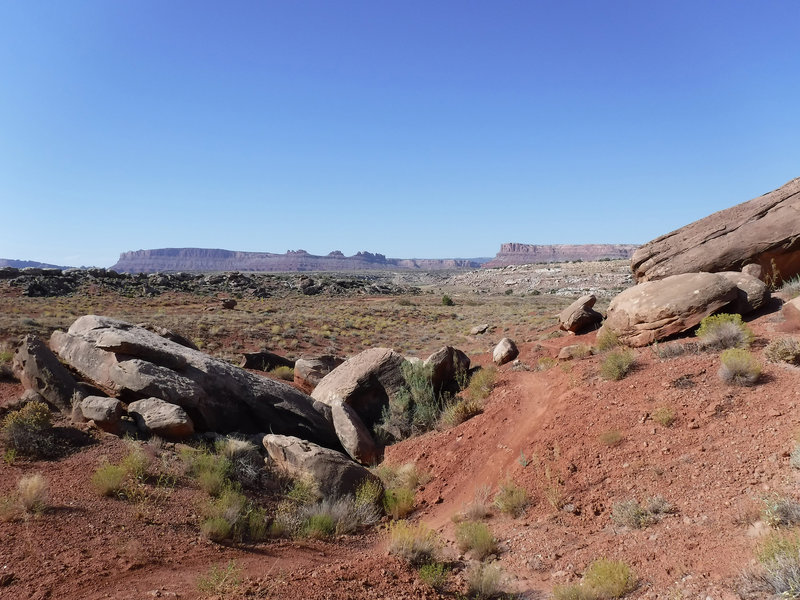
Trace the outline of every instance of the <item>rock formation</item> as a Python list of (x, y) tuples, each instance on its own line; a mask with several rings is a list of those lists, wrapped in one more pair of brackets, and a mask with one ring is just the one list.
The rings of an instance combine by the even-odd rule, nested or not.
[(483, 267), (488, 268), (502, 267), (512, 265), (554, 262), (577, 261), (575, 260), (590, 261), (604, 259), (626, 259), (630, 258), (638, 246), (629, 244), (590, 244), (568, 245), (535, 245), (516, 243), (504, 243), (494, 259), (484, 264)]
[(758, 264), (762, 270), (762, 280), (773, 280), (778, 283), (800, 273), (800, 178), (796, 178), (777, 189), (762, 196), (715, 213), (653, 240), (642, 246), (634, 253), (631, 262), (635, 278), (639, 281), (651, 281), (682, 273), (699, 272), (741, 271), (748, 264)]
[(572, 333), (576, 333), (600, 323), (603, 316), (592, 308), (596, 302), (596, 295), (590, 294), (579, 298), (559, 314), (560, 329)]

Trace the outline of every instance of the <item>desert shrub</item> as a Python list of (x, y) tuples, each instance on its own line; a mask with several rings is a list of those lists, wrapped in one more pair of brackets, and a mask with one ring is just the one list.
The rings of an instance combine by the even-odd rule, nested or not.
[(274, 376), (280, 379), (287, 381), (294, 381), (294, 369), (288, 366), (277, 366), (269, 372)]
[(0, 522), (9, 522), (14, 521), (20, 518), (22, 513), (22, 508), (16, 498), (9, 496), (0, 496)]
[(720, 356), (721, 364), (719, 372), (719, 376), (721, 380), (729, 384), (743, 386), (747, 386), (755, 384), (759, 377), (761, 372), (761, 365), (755, 356), (747, 350), (740, 348), (730, 348), (723, 351)]
[(603, 359), (600, 366), (600, 373), (603, 378), (609, 380), (619, 380), (625, 377), (631, 370), (635, 364), (635, 357), (632, 351), (628, 350), (610, 351)]
[(669, 407), (659, 407), (651, 415), (652, 419), (661, 425), (665, 427), (670, 427), (674, 423), (675, 419), (675, 414), (673, 409)]
[(537, 362), (536, 367), (536, 371), (546, 371), (554, 366), (559, 363), (555, 358), (549, 357), (540, 357)]
[(688, 353), (696, 351), (696, 345), (692, 344), (676, 342), (671, 342), (664, 344), (660, 344), (656, 341), (651, 347), (656, 356), (662, 359), (669, 359), (678, 357)]
[(439, 420), (440, 425), (444, 428), (448, 428), (456, 426), (483, 412), (483, 401), (470, 398), (464, 398), (447, 404), (441, 414)]
[(414, 506), (415, 494), (414, 490), (407, 487), (399, 487), (386, 489), (383, 496), (383, 504), (385, 512), (394, 519), (399, 519), (404, 517), (412, 511)]
[[(250, 539), (263, 535), (266, 524), (259, 521), (259, 516), (264, 514), (256, 507), (238, 490), (227, 488), (215, 498), (210, 498), (202, 505), (201, 510), (204, 518), (201, 524), (201, 530), (208, 539), (218, 542), (227, 539), (243, 540)], [(256, 532), (251, 532), (249, 528), (252, 522), (256, 527)], [(227, 528), (223, 522), (227, 523)]]
[(495, 564), (478, 563), (471, 568), (467, 573), (466, 579), (469, 596), (479, 599), (487, 599), (496, 597), (500, 595), (502, 591), (501, 585), (502, 573), (500, 569)]
[(7, 447), (20, 454), (36, 458), (53, 456), (56, 452), (56, 447), (53, 441), (51, 414), (46, 404), (38, 401), (34, 401), (27, 404), (18, 410), (10, 412), (3, 420), (2, 429), (2, 438)]
[(475, 492), (473, 502), (469, 504), (464, 512), (464, 518), (474, 521), (486, 518), (490, 513), (490, 502), (491, 488), (488, 486), (480, 486)]
[(613, 523), (618, 526), (625, 527), (632, 529), (642, 529), (657, 522), (666, 515), (674, 512), (674, 507), (661, 496), (655, 496), (646, 501), (644, 505), (640, 505), (635, 499), (617, 502), (613, 504), (611, 518)]
[(226, 457), (203, 450), (188, 450), (181, 454), (187, 468), (187, 474), (196, 480), (199, 487), (209, 495), (216, 496), (222, 493), (224, 489), (230, 485), (230, 476), (232, 472), (232, 465), (230, 460)]
[(286, 494), (287, 499), (299, 505), (308, 505), (316, 502), (320, 496), (316, 483), (312, 479), (305, 477), (299, 477), (294, 479), (290, 488)]
[(91, 479), (91, 484), (95, 491), (102, 496), (112, 497), (122, 495), (125, 490), (127, 482), (127, 473), (123, 466), (105, 463), (96, 469)]
[(402, 520), (392, 522), (389, 526), (389, 551), (415, 566), (434, 563), (439, 543), (435, 532), (423, 524), (411, 525), (407, 521)]
[(620, 346), (618, 335), (609, 329), (603, 328), (598, 334), (596, 340), (596, 346), (599, 351), (604, 352)]
[(445, 564), (436, 562), (423, 565), (419, 567), (418, 572), (420, 580), (431, 587), (435, 590), (440, 591), (444, 588), (447, 582), (449, 570)]
[(230, 538), (233, 527), (229, 521), (223, 517), (219, 516), (212, 516), (203, 520), (200, 527), (202, 534), (208, 539), (215, 542), (220, 542)]
[(198, 590), (202, 593), (216, 595), (222, 597), (235, 593), (241, 585), (243, 580), (243, 572), (236, 562), (232, 560), (224, 567), (216, 566), (212, 566), (208, 573), (198, 578), (197, 585)]
[(417, 469), (415, 464), (411, 463), (406, 463), (399, 465), (391, 465), (387, 463), (383, 463), (374, 470), (386, 489), (393, 488), (403, 487), (414, 490), (420, 486), (430, 481), (430, 474), (421, 471)]
[(470, 399), (477, 400), (485, 400), (490, 394), (495, 384), (497, 375), (497, 371), (495, 367), (490, 366), (482, 368), (472, 375), (467, 390), (467, 394)]
[(792, 364), (800, 364), (800, 341), (793, 338), (781, 338), (772, 341), (767, 345), (764, 351), (765, 357), (768, 361), (776, 363), (781, 362)]
[(132, 441), (128, 443), (129, 451), (119, 464), (127, 475), (132, 478), (137, 480), (141, 480), (145, 478), (150, 464), (150, 459), (148, 456), (137, 443)]
[(695, 334), (704, 349), (719, 350), (729, 348), (745, 348), (749, 347), (754, 337), (752, 331), (742, 320), (741, 315), (724, 313), (705, 317), (701, 322)]
[(779, 290), (790, 298), (794, 298), (800, 295), (800, 275), (797, 275), (788, 280), (784, 281)]
[(441, 301), (442, 305), (447, 306), (453, 306), (454, 302), (450, 296), (446, 294), (444, 294), (441, 299)]
[(775, 532), (766, 536), (756, 551), (757, 569), (745, 572), (740, 583), (740, 593), (744, 587), (748, 594), (756, 594), (758, 598), (770, 595), (787, 598), (797, 598), (800, 590), (800, 536), (796, 533)]
[(518, 517), (522, 515), (529, 502), (528, 495), (525, 489), (510, 481), (505, 481), (499, 488), (494, 497), (494, 505), (500, 511), (513, 517)]
[(582, 583), (597, 599), (607, 599), (620, 598), (634, 589), (637, 583), (637, 578), (629, 566), (622, 561), (618, 561), (606, 559), (599, 559), (592, 562), (584, 573)]
[(624, 437), (620, 431), (616, 429), (612, 429), (600, 433), (598, 436), (599, 441), (605, 445), (610, 446), (615, 446), (619, 444), (623, 441)]
[(472, 552), (475, 558), (481, 560), (495, 552), (497, 547), (497, 542), (486, 524), (481, 522), (473, 521), (466, 521), (457, 525), (456, 530), (456, 539), (459, 547), (462, 552)]
[(321, 513), (310, 515), (304, 524), (303, 531), (303, 537), (309, 537), (315, 539), (323, 539), (331, 536), (335, 532), (336, 524), (331, 514)]
[(354, 501), (357, 506), (365, 505), (378, 506), (381, 502), (383, 492), (383, 488), (381, 484), (373, 479), (365, 479), (358, 487), (355, 494)]
[(793, 499), (776, 494), (764, 500), (763, 519), (770, 526), (775, 528), (790, 527), (800, 524), (800, 503)]
[(41, 512), (46, 508), (48, 497), (48, 486), (46, 481), (41, 474), (35, 474), (28, 476), (23, 476), (18, 483), (18, 489), (19, 501), (26, 512)]

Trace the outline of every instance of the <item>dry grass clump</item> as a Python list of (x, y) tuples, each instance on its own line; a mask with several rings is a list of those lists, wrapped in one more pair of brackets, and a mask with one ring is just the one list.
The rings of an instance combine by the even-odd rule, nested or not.
[(294, 369), (290, 367), (286, 366), (278, 366), (271, 370), (270, 374), (282, 380), (289, 381), (294, 381)]
[(489, 516), (491, 512), (490, 502), (491, 486), (481, 486), (475, 490), (473, 502), (467, 506), (463, 514), (463, 518), (467, 520), (474, 521), (480, 520)]
[(800, 503), (793, 499), (776, 494), (764, 500), (765, 504), (762, 515), (765, 522), (773, 528), (792, 527), (800, 524)]
[(125, 470), (122, 466), (105, 463), (96, 469), (91, 479), (91, 484), (94, 489), (99, 495), (110, 497), (119, 496), (123, 493), (126, 486), (127, 478), (127, 474)]
[(633, 352), (629, 350), (609, 352), (602, 361), (600, 367), (600, 373), (603, 378), (609, 380), (621, 380), (632, 370), (635, 365), (635, 356)]
[(606, 559), (598, 559), (591, 563), (585, 572), (579, 584), (562, 585), (554, 586), (553, 595), (554, 600), (607, 600), (621, 598), (636, 588), (638, 579), (629, 566), (622, 561), (617, 561)]
[(779, 291), (786, 295), (790, 298), (794, 298), (800, 295), (800, 274), (788, 280), (783, 282), (781, 286)]
[(413, 525), (403, 520), (392, 522), (389, 526), (389, 551), (410, 563), (414, 566), (435, 563), (436, 555), (439, 546), (439, 542), (435, 532), (421, 523)]
[(761, 598), (773, 595), (778, 597), (789, 598), (797, 598), (800, 587), (800, 537), (796, 531), (790, 533), (774, 532), (764, 538), (756, 552), (757, 567), (744, 572), (740, 578), (737, 591), (742, 598)]
[(738, 348), (730, 348), (723, 351), (720, 356), (721, 366), (718, 373), (721, 380), (731, 385), (746, 386), (754, 385), (757, 381), (761, 373), (762, 367), (756, 357), (746, 349)]
[(624, 439), (623, 434), (619, 430), (615, 429), (610, 429), (599, 434), (598, 438), (600, 442), (607, 446), (616, 446), (621, 443)]
[(752, 342), (754, 336), (751, 330), (742, 320), (741, 315), (737, 314), (723, 314), (706, 316), (701, 322), (700, 326), (696, 332), (696, 336), (699, 340), (702, 347), (707, 350), (718, 350), (734, 348), (748, 348)]
[(458, 524), (456, 528), (456, 539), (459, 547), (462, 552), (471, 552), (476, 559), (482, 560), (488, 556), (495, 553), (497, 549), (497, 542), (486, 524), (478, 521), (467, 521)]
[(39, 473), (22, 477), (18, 483), (18, 495), (19, 501), (24, 510), (29, 513), (41, 512), (47, 507), (48, 495), (48, 485), (46, 479)]
[(467, 573), (466, 582), (469, 596), (478, 599), (488, 599), (498, 597), (502, 592), (502, 572), (499, 567), (494, 564), (478, 563), (471, 568)]
[(440, 425), (444, 428), (450, 428), (458, 425), (483, 412), (484, 405), (482, 400), (468, 397), (447, 404), (441, 414), (439, 419)]
[(243, 570), (235, 561), (231, 560), (224, 568), (217, 565), (212, 566), (206, 574), (198, 578), (197, 585), (198, 590), (204, 594), (215, 595), (223, 597), (234, 594), (238, 591), (243, 581)]
[(499, 488), (494, 497), (494, 506), (503, 513), (516, 518), (524, 514), (525, 509), (529, 503), (529, 498), (525, 489), (517, 485), (511, 481), (505, 481)]
[(618, 526), (625, 527), (632, 529), (641, 529), (658, 522), (666, 515), (674, 513), (675, 511), (674, 507), (661, 496), (655, 496), (646, 501), (644, 505), (640, 505), (635, 499), (617, 502), (612, 506), (612, 512), (611, 516), (612, 522)]
[(485, 400), (490, 394), (495, 384), (497, 373), (496, 367), (491, 366), (481, 368), (471, 376), (467, 390), (467, 396), (473, 400)]
[(52, 433), (52, 418), (49, 408), (43, 402), (33, 401), (20, 408), (7, 414), (3, 421), (0, 436), (8, 449), (20, 454), (35, 458), (53, 457), (57, 452)]
[(770, 362), (777, 363), (782, 362), (796, 365), (800, 363), (800, 341), (794, 338), (780, 338), (770, 342), (766, 347), (764, 351), (765, 358)]
[(659, 407), (652, 413), (651, 418), (656, 422), (665, 427), (670, 427), (674, 422), (676, 418), (675, 413), (673, 409), (669, 407)]
[(607, 328), (603, 328), (598, 334), (596, 340), (596, 347), (601, 352), (605, 352), (619, 346), (620, 342), (617, 334)]

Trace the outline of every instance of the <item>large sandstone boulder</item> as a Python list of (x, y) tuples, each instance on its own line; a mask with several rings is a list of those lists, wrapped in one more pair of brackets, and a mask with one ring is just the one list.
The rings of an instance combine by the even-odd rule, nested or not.
[(264, 437), (263, 444), (270, 458), (291, 473), (309, 477), (316, 483), (321, 494), (327, 499), (335, 499), (354, 494), (360, 485), (366, 481), (373, 481), (380, 486), (380, 480), (367, 469), (357, 464), (341, 453), (295, 437), (269, 434)]
[(754, 277), (743, 272), (735, 272), (725, 271), (717, 274), (724, 277), (734, 284), (738, 289), (738, 297), (730, 306), (725, 309), (727, 313), (736, 313), (744, 315), (759, 309), (767, 303), (770, 298), (770, 294), (767, 285), (762, 281)]
[[(368, 430), (379, 420), (383, 409), (389, 402), (405, 385), (402, 369), (403, 356), (390, 349), (376, 348), (367, 350), (347, 360), (324, 377), (311, 394), (312, 398), (330, 407), (333, 411), (333, 423), (340, 441), (349, 455), (363, 464), (373, 464), (379, 459), (379, 450)], [(351, 410), (341, 409), (341, 405), (347, 405)]]
[(648, 345), (653, 342), (690, 329), (698, 324), (704, 318), (738, 299), (739, 290), (733, 282), (721, 275), (712, 273), (693, 273), (672, 276), (662, 280), (645, 282), (623, 291), (612, 300), (607, 311), (607, 317), (601, 330), (608, 329), (618, 336), (620, 342), (635, 347)]
[(147, 398), (133, 402), (128, 405), (128, 412), (136, 421), (137, 425), (142, 431), (168, 439), (184, 439), (191, 436), (194, 432), (194, 425), (186, 411), (179, 406), (156, 398)]
[(515, 359), (519, 355), (519, 351), (514, 341), (509, 338), (503, 338), (496, 346), (493, 351), (493, 360), (496, 365), (500, 366)]
[(565, 309), (559, 315), (560, 329), (569, 332), (575, 333), (593, 326), (602, 321), (602, 315), (592, 308), (596, 301), (596, 296), (592, 294), (582, 296)]
[(55, 331), (51, 338), (51, 346), (64, 361), (104, 392), (127, 403), (146, 398), (154, 397), (184, 408), (198, 431), (205, 431), (254, 433), (266, 431), (294, 435), (334, 448), (339, 445), (331, 424), (314, 409), (310, 398), (290, 385), (251, 373), (199, 351), (186, 347), (131, 324), (101, 316), (89, 315), (77, 319), (67, 332)]
[(749, 263), (761, 265), (763, 278), (774, 277), (776, 270), (784, 281), (800, 273), (800, 177), (777, 189), (762, 196), (710, 215), (647, 243), (635, 251), (632, 258), (632, 270), (637, 281), (651, 281), (682, 273), (700, 272), (739, 271)]
[(437, 392), (452, 385), (458, 373), (465, 373), (469, 371), (471, 362), (468, 356), (462, 351), (450, 346), (445, 346), (431, 355), (424, 361), (424, 365), (431, 369), (431, 381), (434, 388)]
[(122, 433), (122, 416), (125, 412), (122, 404), (118, 399), (106, 397), (92, 396), (88, 396), (80, 402), (80, 409), (82, 417), (87, 420), (92, 420), (101, 429), (110, 433), (117, 434)]
[(324, 377), (344, 362), (344, 359), (330, 355), (325, 355), (317, 357), (302, 357), (295, 362), (294, 369), (294, 382), (302, 388), (305, 392), (310, 394)]
[(12, 359), (12, 370), (25, 388), (36, 392), (50, 405), (67, 414), (71, 412), (73, 399), (80, 400), (84, 395), (80, 390), (73, 376), (61, 363), (53, 352), (37, 337), (32, 335), (27, 335), (18, 346)]

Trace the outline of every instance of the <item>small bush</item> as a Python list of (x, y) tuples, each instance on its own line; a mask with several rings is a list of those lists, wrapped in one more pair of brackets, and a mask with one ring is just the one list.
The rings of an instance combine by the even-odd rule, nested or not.
[(38, 401), (34, 401), (27, 404), (18, 410), (10, 412), (3, 421), (2, 428), (2, 437), (7, 447), (21, 454), (37, 458), (52, 456), (56, 453), (56, 448), (52, 438), (52, 427), (51, 414), (46, 404)]
[(664, 344), (660, 344), (656, 342), (652, 346), (653, 351), (660, 359), (669, 359), (678, 357), (688, 353), (696, 351), (696, 344), (686, 344), (678, 342), (672, 342)]
[(410, 563), (413, 567), (435, 562), (438, 545), (438, 540), (435, 532), (423, 524), (411, 525), (406, 520), (392, 522), (389, 527), (389, 551)]
[(201, 522), (201, 531), (206, 538), (215, 542), (220, 542), (230, 538), (233, 528), (230, 522), (222, 516), (215, 516), (213, 517), (208, 517)]
[(446, 294), (444, 294), (441, 299), (441, 301), (442, 305), (447, 306), (453, 306), (454, 302), (450, 296)]
[(407, 487), (397, 487), (384, 490), (383, 503), (385, 512), (394, 519), (399, 519), (404, 517), (412, 511), (414, 506), (415, 494), (414, 490)]
[(675, 415), (674, 410), (668, 407), (659, 407), (653, 412), (651, 416), (654, 421), (665, 427), (670, 427), (674, 423), (675, 419)]
[(482, 486), (476, 489), (473, 502), (467, 506), (463, 516), (468, 520), (476, 521), (486, 518), (490, 513), (490, 502), (491, 488), (488, 486)]
[(775, 532), (766, 537), (756, 551), (756, 556), (759, 566), (757, 570), (744, 573), (740, 590), (744, 588), (749, 593), (756, 593), (760, 597), (766, 597), (772, 595), (789, 598), (796, 598), (800, 589), (800, 537), (796, 532), (790, 534)]
[(331, 536), (335, 532), (336, 524), (330, 514), (316, 514), (309, 517), (304, 526), (303, 531), (304, 537), (308, 537), (316, 539), (324, 539)]
[(150, 465), (150, 459), (140, 447), (134, 442), (129, 442), (129, 453), (122, 459), (120, 465), (128, 476), (137, 480), (142, 480), (146, 477), (148, 469)]
[(723, 314), (706, 316), (701, 322), (696, 335), (704, 349), (719, 350), (730, 348), (745, 348), (749, 347), (754, 337), (752, 331), (742, 320), (741, 315), (737, 314)]
[(490, 394), (495, 384), (497, 375), (497, 371), (495, 367), (490, 366), (482, 368), (472, 375), (467, 390), (468, 397), (473, 400), (485, 400)]
[(489, 599), (500, 595), (502, 591), (501, 585), (502, 573), (500, 569), (496, 565), (492, 564), (479, 563), (471, 568), (467, 574), (467, 579), (468, 595), (474, 598), (481, 599)]
[(755, 384), (759, 377), (761, 372), (761, 365), (754, 355), (747, 350), (739, 348), (730, 348), (722, 352), (720, 356), (721, 364), (719, 372), (719, 376), (721, 380), (729, 384), (743, 386), (747, 386)]
[(458, 524), (456, 528), (456, 539), (459, 547), (462, 552), (471, 552), (477, 560), (481, 560), (490, 555), (496, 552), (497, 544), (487, 525), (481, 522), (472, 521), (469, 521)]
[(619, 444), (623, 441), (624, 437), (620, 431), (615, 429), (611, 429), (600, 433), (598, 437), (599, 441), (605, 445), (610, 446), (615, 446)]
[(593, 593), (595, 598), (602, 599), (620, 598), (635, 589), (637, 582), (637, 578), (629, 566), (621, 561), (598, 559), (591, 563), (585, 572), (583, 578), (583, 585)]
[(397, 466), (384, 463), (375, 469), (375, 473), (383, 483), (385, 488), (393, 488), (404, 487), (415, 491), (419, 486), (430, 481), (430, 474), (419, 471), (413, 463), (405, 463)]
[(294, 369), (288, 366), (277, 366), (269, 372), (274, 376), (280, 379), (287, 381), (294, 381)]
[(529, 502), (527, 491), (509, 480), (501, 484), (494, 498), (494, 504), (500, 511), (513, 517), (518, 517), (522, 515)]
[(206, 451), (189, 450), (183, 453), (182, 457), (187, 465), (187, 473), (196, 480), (200, 488), (211, 496), (216, 496), (222, 493), (230, 484), (230, 476), (232, 472), (232, 464), (229, 458)]
[(286, 498), (299, 505), (307, 505), (315, 503), (319, 499), (320, 495), (315, 482), (309, 478), (301, 477), (294, 480), (291, 487), (286, 494)]
[(0, 522), (11, 522), (20, 518), (22, 514), (22, 509), (17, 499), (9, 496), (0, 496)]
[(213, 566), (206, 575), (200, 577), (197, 582), (197, 587), (199, 591), (203, 593), (224, 596), (235, 593), (241, 585), (243, 580), (243, 571), (235, 561), (230, 561), (225, 567)]
[(620, 380), (626, 376), (631, 370), (635, 364), (635, 357), (632, 351), (627, 350), (621, 351), (613, 351), (608, 353), (602, 361), (600, 367), (601, 376), (605, 379), (610, 380)]
[(800, 296), (800, 274), (786, 281), (784, 281), (780, 288), (780, 292), (781, 292), (788, 296), (790, 299), (795, 297)]
[(96, 492), (102, 496), (112, 497), (121, 495), (124, 493), (127, 481), (127, 472), (122, 466), (105, 463), (96, 469), (91, 479), (92, 486)]
[(665, 515), (670, 514), (675, 510), (670, 503), (660, 496), (655, 496), (647, 501), (642, 507), (635, 499), (617, 502), (613, 504), (611, 518), (613, 523), (618, 526), (625, 527), (632, 529), (642, 529), (659, 521)]
[(378, 506), (381, 502), (383, 492), (383, 488), (381, 484), (373, 479), (365, 479), (358, 487), (356, 491), (354, 501), (357, 506), (363, 505)]
[(545, 371), (555, 366), (559, 362), (554, 358), (546, 356), (538, 359), (536, 366), (536, 371)]
[(23, 476), (18, 483), (18, 491), (20, 503), (26, 512), (41, 512), (46, 508), (48, 499), (48, 486), (46, 481), (42, 475), (38, 474), (34, 474), (29, 476)]
[(764, 521), (770, 526), (775, 528), (790, 527), (800, 524), (800, 503), (790, 498), (784, 497), (778, 495), (774, 495), (764, 500), (765, 506), (763, 512)]
[(420, 566), (418, 570), (419, 577), (422, 582), (428, 585), (437, 591), (443, 590), (446, 585), (449, 571), (446, 565), (439, 563), (431, 563)]
[(614, 332), (607, 328), (603, 328), (597, 335), (596, 344), (597, 349), (602, 352), (605, 352), (619, 346), (620, 344), (618, 336)]
[(793, 338), (780, 338), (770, 342), (765, 349), (764, 353), (767, 360), (775, 363), (782, 362), (796, 365), (800, 363), (800, 341)]
[(443, 428), (449, 428), (454, 427), (483, 412), (483, 401), (470, 398), (465, 398), (448, 404), (441, 413), (439, 422)]

